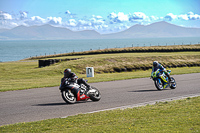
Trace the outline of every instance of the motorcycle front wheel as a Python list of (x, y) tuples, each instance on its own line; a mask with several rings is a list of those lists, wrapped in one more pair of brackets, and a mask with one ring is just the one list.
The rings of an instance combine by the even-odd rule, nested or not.
[(171, 76), (170, 87), (171, 89), (175, 89), (176, 87), (176, 82), (174, 78), (172, 77)]
[(161, 81), (160, 83), (158, 79), (157, 79), (155, 80), (154, 81), (155, 85), (158, 91), (159, 90), (163, 90), (163, 85)]
[(72, 90), (62, 90), (61, 93), (63, 100), (67, 103), (72, 104), (76, 102), (76, 96), (70, 91)]
[(98, 89), (94, 87), (92, 87), (92, 92), (89, 93), (89, 96), (92, 101), (99, 101), (101, 99), (101, 95)]

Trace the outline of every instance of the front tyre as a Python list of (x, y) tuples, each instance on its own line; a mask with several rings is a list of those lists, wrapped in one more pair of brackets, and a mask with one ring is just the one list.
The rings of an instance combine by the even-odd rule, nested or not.
[(70, 91), (72, 90), (62, 90), (61, 93), (63, 100), (67, 103), (72, 104), (76, 102), (76, 96)]
[(170, 87), (171, 89), (175, 89), (176, 87), (176, 82), (174, 78), (172, 77), (171, 76)]
[(155, 79), (154, 82), (157, 89), (158, 90), (163, 90), (163, 86), (161, 80), (159, 83), (159, 79)]
[(89, 96), (92, 101), (99, 101), (101, 99), (101, 95), (98, 89), (94, 87), (92, 87), (92, 89), (90, 91)]

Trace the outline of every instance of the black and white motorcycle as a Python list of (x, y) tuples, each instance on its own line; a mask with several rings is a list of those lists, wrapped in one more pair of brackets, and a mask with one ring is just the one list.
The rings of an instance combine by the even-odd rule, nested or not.
[(99, 101), (101, 99), (101, 95), (98, 89), (92, 86), (89, 88), (84, 85), (85, 84), (80, 84), (80, 85), (75, 82), (71, 82), (67, 80), (67, 77), (60, 85), (59, 89), (60, 89), (63, 100), (67, 103), (72, 104), (76, 102), (77, 101), (82, 101), (90, 99), (90, 100), (95, 101)]

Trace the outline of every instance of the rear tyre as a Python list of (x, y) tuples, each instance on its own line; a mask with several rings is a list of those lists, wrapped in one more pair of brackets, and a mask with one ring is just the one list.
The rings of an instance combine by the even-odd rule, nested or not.
[(94, 87), (90, 87), (93, 88), (91, 89), (96, 91), (89, 93), (89, 96), (92, 101), (99, 101), (101, 99), (101, 95), (98, 89)]
[(63, 100), (67, 103), (72, 104), (76, 102), (76, 96), (70, 91), (72, 90), (63, 90), (61, 93)]
[(171, 76), (170, 87), (171, 89), (175, 89), (176, 87), (176, 82), (174, 78), (172, 77)]
[[(158, 91), (159, 90), (163, 90), (163, 85), (161, 81), (160, 83), (158, 79), (157, 79), (155, 80), (154, 81), (155, 85)], [(160, 80), (161, 80), (161, 79), (160, 78)]]

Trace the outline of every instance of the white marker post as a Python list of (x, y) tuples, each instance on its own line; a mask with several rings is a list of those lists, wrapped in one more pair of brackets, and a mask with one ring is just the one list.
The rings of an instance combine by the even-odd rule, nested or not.
[(86, 67), (86, 73), (87, 77), (94, 77), (94, 68), (92, 67)]

